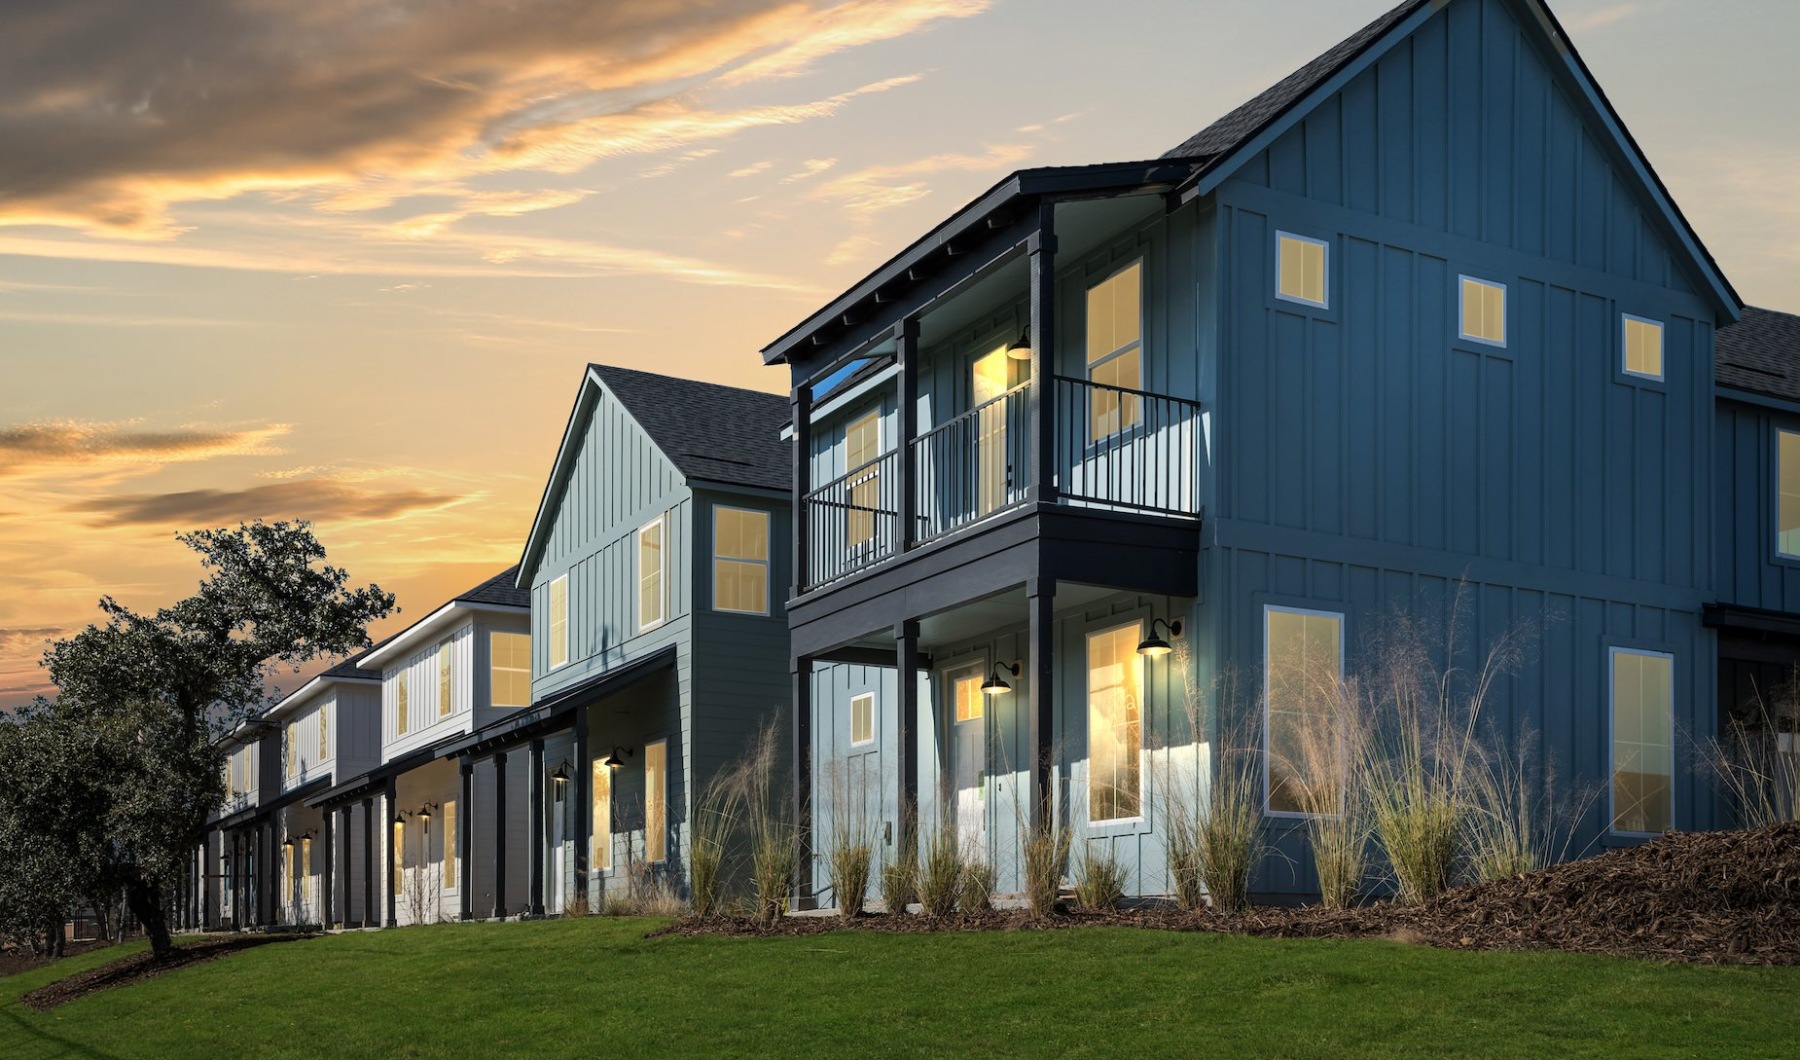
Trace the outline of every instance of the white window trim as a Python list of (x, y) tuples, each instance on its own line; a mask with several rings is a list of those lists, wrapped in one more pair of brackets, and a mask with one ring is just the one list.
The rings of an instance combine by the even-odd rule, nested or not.
[[(1509, 317), (1510, 313), (1510, 294), (1509, 285), (1503, 282), (1466, 274), (1459, 274), (1456, 290), (1456, 311), (1458, 318), (1458, 333), (1461, 340), (1497, 348), (1507, 348), (1510, 337)], [(1491, 288), (1498, 288), (1502, 293), (1501, 337), (1498, 341), (1469, 334), (1465, 329), (1465, 310), (1462, 289), (1467, 281)]]
[[(1093, 812), (1092, 748), (1090, 736), (1084, 759), (1084, 791), (1086, 802), (1084, 809), (1087, 823), (1090, 827), (1102, 829), (1127, 828), (1144, 824), (1147, 819), (1146, 811), (1148, 800), (1145, 774), (1147, 743), (1145, 729), (1149, 721), (1147, 677), (1143, 669), (1142, 657), (1133, 654), (1139, 668), (1138, 681), (1139, 702), (1138, 797), (1139, 813), (1126, 817), (1095, 819)], [(1142, 641), (1145, 622), (1140, 618), (1115, 625), (1087, 629), (1083, 634), (1083, 703), (1084, 723), (1091, 727), (1091, 706), (1087, 698), (1092, 692), (1087, 686), (1092, 664), (1088, 649), (1093, 637), (1129, 628), (1135, 630), (1135, 639)]]
[[(669, 602), (668, 576), (669, 570), (669, 537), (667, 527), (667, 513), (665, 512), (639, 527), (633, 536), (636, 555), (634, 565), (637, 575), (635, 588), (634, 605), (638, 611), (638, 632), (643, 633), (656, 629), (668, 622)], [(661, 617), (647, 624), (643, 621), (642, 610), (643, 558), (642, 534), (653, 526), (660, 529), (658, 590), (661, 606)]]
[[(875, 693), (871, 691), (855, 695), (851, 698), (849, 715), (851, 740), (849, 745), (853, 748), (870, 747), (876, 743), (876, 734), (878, 730), (876, 710), (877, 706)], [(865, 700), (869, 701), (870, 723), (870, 734), (868, 740), (855, 740), (855, 720), (857, 704)]]
[(1617, 820), (1616, 799), (1616, 703), (1615, 699), (1616, 659), (1619, 654), (1666, 658), (1670, 664), (1669, 743), (1671, 755), (1669, 813), (1669, 829), (1677, 829), (1675, 786), (1677, 774), (1673, 760), (1675, 749), (1675, 721), (1676, 657), (1670, 652), (1613, 645), (1607, 649), (1607, 749), (1609, 768), (1607, 788), (1607, 819), (1609, 835), (1624, 838), (1653, 838), (1663, 833), (1621, 830), (1613, 826)]
[(1276, 811), (1270, 806), (1271, 787), (1270, 783), (1271, 737), (1272, 732), (1269, 687), (1269, 615), (1278, 613), (1337, 619), (1339, 632), (1338, 652), (1340, 663), (1339, 675), (1342, 679), (1346, 661), (1344, 649), (1348, 623), (1346, 613), (1281, 605), (1265, 604), (1264, 619), (1262, 673), (1262, 716), (1263, 732), (1261, 753), (1262, 775), (1262, 809), (1265, 817), (1290, 820), (1305, 820), (1320, 816), (1299, 811)]
[(1776, 428), (1773, 441), (1772, 465), (1773, 469), (1772, 480), (1770, 484), (1771, 509), (1770, 524), (1774, 554), (1778, 559), (1800, 560), (1800, 554), (1783, 551), (1781, 542), (1783, 531), (1780, 512), (1782, 488), (1781, 478), (1782, 438), (1790, 435), (1800, 438), (1800, 432), (1780, 428)]
[[(1139, 283), (1138, 292), (1138, 337), (1133, 341), (1114, 348), (1095, 360), (1088, 360), (1089, 350), (1082, 349), (1084, 378), (1091, 383), (1095, 369), (1134, 350), (1140, 351), (1137, 385), (1126, 389), (1144, 390), (1144, 367), (1142, 352), (1145, 348), (1145, 285), (1143, 281), (1147, 268), (1145, 256), (1140, 255), (1118, 265), (1100, 278), (1086, 284), (1083, 293), (1083, 310), (1085, 314), (1088, 293), (1116, 278), (1134, 267), (1138, 268)], [(1084, 319), (1083, 344), (1086, 339)]]
[[(713, 505), (713, 533), (712, 610), (721, 613), (768, 617), (770, 613), (770, 592), (772, 573), (774, 518), (769, 511), (730, 505)], [(719, 513), (725, 511), (731, 511), (763, 517), (766, 529), (764, 558), (760, 561), (720, 555), (718, 544)], [(723, 607), (719, 604), (718, 564), (720, 560), (736, 563), (760, 563), (765, 573), (762, 604), (760, 609), (745, 610)]]
[[(1278, 229), (1276, 233), (1276, 244), (1274, 290), (1278, 300), (1328, 310), (1330, 306), (1331, 252), (1331, 242)], [(1323, 300), (1317, 301), (1283, 292), (1281, 277), (1282, 266), (1281, 255), (1281, 239), (1285, 238), (1321, 247), (1324, 251), (1323, 272)]]
[[(1666, 381), (1667, 338), (1665, 321), (1622, 312), (1619, 332), (1621, 341), (1619, 366), (1621, 374), (1634, 378), (1660, 382)], [(1656, 326), (1659, 337), (1659, 359), (1665, 371), (1657, 374), (1635, 371), (1628, 367), (1628, 350), (1627, 343), (1628, 323), (1634, 322)]]
[[(572, 658), (571, 641), (572, 611), (569, 589), (569, 575), (565, 572), (548, 582), (546, 604), (550, 613), (546, 619), (546, 658), (548, 669), (555, 670), (568, 665)], [(560, 582), (563, 586), (563, 627), (561, 644), (562, 658), (560, 662), (555, 658), (557, 644), (552, 634), (555, 618), (554, 610), (548, 603), (554, 596), (555, 588)]]

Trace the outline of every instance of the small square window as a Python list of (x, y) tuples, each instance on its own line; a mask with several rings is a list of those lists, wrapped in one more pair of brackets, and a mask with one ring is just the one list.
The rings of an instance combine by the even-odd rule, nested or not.
[(1280, 299), (1317, 306), (1323, 308), (1328, 306), (1328, 289), (1327, 285), (1329, 245), (1325, 242), (1278, 231), (1278, 275), (1277, 294)]
[(874, 739), (874, 712), (875, 696), (871, 694), (862, 694), (853, 698), (851, 704), (851, 742), (854, 747), (872, 743)]
[(1462, 276), (1461, 281), (1461, 319), (1460, 336), (1465, 339), (1502, 347), (1507, 344), (1506, 307), (1507, 287), (1503, 284)]
[(1659, 380), (1664, 377), (1663, 356), (1663, 326), (1660, 322), (1632, 316), (1628, 314), (1623, 317), (1622, 339), (1624, 372), (1630, 375)]

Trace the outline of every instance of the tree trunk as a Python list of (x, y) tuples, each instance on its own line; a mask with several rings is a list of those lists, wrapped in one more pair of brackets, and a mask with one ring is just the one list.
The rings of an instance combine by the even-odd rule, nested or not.
[(155, 884), (139, 876), (132, 879), (126, 884), (126, 900), (133, 915), (142, 925), (151, 943), (154, 956), (160, 958), (168, 955), (172, 950), (172, 943), (165, 917), (159, 889)]

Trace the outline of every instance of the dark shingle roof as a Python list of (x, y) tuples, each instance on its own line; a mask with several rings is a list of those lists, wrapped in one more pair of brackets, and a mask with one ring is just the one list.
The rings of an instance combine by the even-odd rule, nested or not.
[(1394, 26), (1425, 4), (1428, 0), (1407, 0), (1248, 102), (1238, 107), (1165, 154), (1165, 158), (1208, 157), (1229, 153), (1299, 102), (1362, 53)]
[(324, 671), (319, 676), (325, 678), (337, 678), (368, 679), (374, 676), (369, 671), (358, 669), (357, 664), (393, 638), (389, 637), (373, 644), (368, 648), (354, 655), (348, 657)]
[(453, 598), (453, 602), (483, 603), (519, 607), (530, 607), (530, 590), (518, 588), (515, 584), (519, 569), (516, 564)]
[(780, 395), (596, 364), (590, 366), (684, 476), (690, 479), (788, 491), (792, 485), (791, 444), (780, 437), (789, 416), (788, 400)]
[(1788, 400), (1800, 401), (1800, 315), (1746, 306), (1741, 322), (1717, 331), (1715, 376), (1716, 384)]

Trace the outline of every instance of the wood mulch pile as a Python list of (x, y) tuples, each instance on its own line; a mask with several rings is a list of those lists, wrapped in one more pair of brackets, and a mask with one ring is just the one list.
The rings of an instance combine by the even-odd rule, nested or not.
[(181, 968), (222, 958), (246, 949), (308, 937), (289, 934), (259, 934), (219, 936), (179, 944), (167, 958), (159, 960), (149, 951), (144, 951), (51, 983), (21, 995), (20, 1001), (38, 1011), (45, 1011), (107, 989), (143, 981)]
[(921, 916), (864, 915), (849, 921), (834, 917), (789, 917), (771, 925), (747, 919), (685, 920), (661, 929), (657, 934), (752, 936), (810, 935), (844, 928), (901, 932), (956, 930), (1039, 930), (1101, 924), (1289, 938), (1390, 938), (1448, 948), (1570, 951), (1620, 955), (1690, 963), (1800, 965), (1800, 823), (1748, 831), (1668, 834), (1645, 844), (1497, 881), (1458, 888), (1415, 908), (1380, 902), (1349, 910), (1261, 907), (1234, 916), (1155, 909), (1104, 912), (1060, 911), (1053, 917), (1034, 917), (1023, 911), (1000, 911), (935, 920)]

